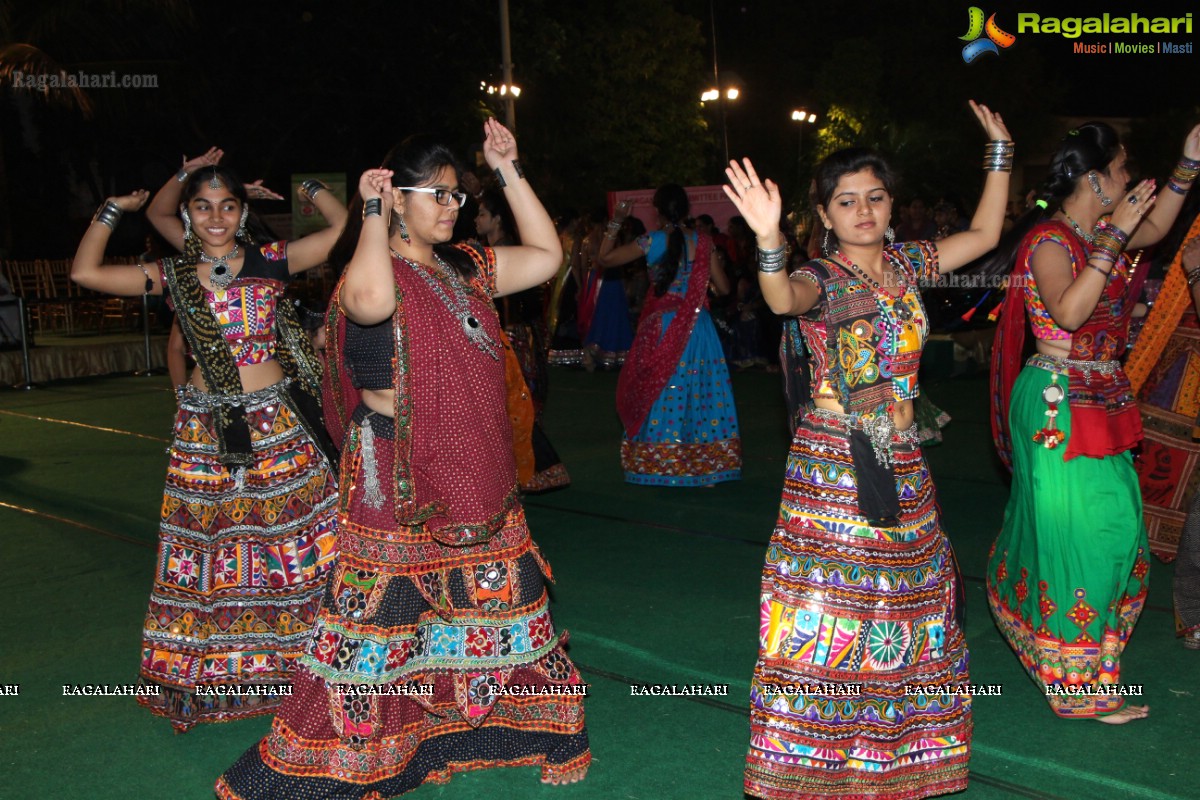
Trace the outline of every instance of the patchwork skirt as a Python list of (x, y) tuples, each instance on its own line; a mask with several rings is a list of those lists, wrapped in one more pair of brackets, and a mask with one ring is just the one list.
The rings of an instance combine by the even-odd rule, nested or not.
[(582, 705), (587, 688), (563, 650), (567, 634), (556, 634), (548, 607), (549, 568), (531, 539), (519, 502), (510, 503), (501, 529), (482, 544), (457, 547), (441, 545), (420, 525), (397, 525), (388, 480), (381, 480), (385, 500), (377, 509), (364, 497), (365, 474), (374, 468), (379, 476), (392, 475), (392, 420), (358, 411), (355, 418), (375, 433), (375, 464), (365, 466), (356, 425), (342, 456), (346, 492), (339, 517), (339, 554), (310, 644), (296, 676), (291, 696), (286, 698), (266, 738), (245, 753), (219, 780), (215, 789), (220, 798), (386, 798), (401, 795), (425, 783), (445, 783), (457, 772), (504, 766), (540, 766), (543, 778), (556, 779), (584, 770), (591, 761)]
[(804, 798), (918, 798), (965, 789), (972, 727), (967, 650), (962, 625), (961, 583), (950, 544), (943, 532), (930, 475), (920, 449), (896, 435), (892, 443), (895, 480), (901, 508), (899, 527), (874, 528), (860, 515), (846, 416), (807, 409), (803, 413), (788, 459), (779, 516), (766, 555), (760, 603), (760, 650), (751, 685), (751, 740), (745, 771), (745, 791), (752, 796), (777, 800)]
[(304, 650), (335, 552), (337, 499), (335, 473), (294, 409), (283, 383), (234, 399), (245, 407), (254, 461), (234, 472), (220, 463), (211, 410), (221, 398), (190, 388), (178, 408), (162, 506), (155, 580), (144, 624), (140, 680), (149, 693), (137, 699), (154, 713), (168, 718), (179, 731), (200, 722), (221, 721), (273, 712), (291, 680), (294, 662)]

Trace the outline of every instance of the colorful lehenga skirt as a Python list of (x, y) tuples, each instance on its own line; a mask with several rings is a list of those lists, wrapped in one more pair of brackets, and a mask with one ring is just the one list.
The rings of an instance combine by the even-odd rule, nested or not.
[(809, 408), (804, 411), (789, 455), (779, 517), (768, 547), (762, 581), (759, 654), (751, 685), (751, 740), (745, 772), (745, 791), (752, 796), (777, 800), (805, 798), (918, 798), (965, 789), (972, 725), (968, 678), (968, 655), (961, 622), (961, 586), (951, 546), (941, 528), (933, 485), (920, 448), (893, 438), (894, 473), (901, 510), (899, 527), (875, 529), (860, 515), (846, 416)]
[[(339, 554), (309, 647), (300, 664), (290, 697), (286, 698), (268, 735), (221, 776), (215, 788), (220, 798), (375, 800), (401, 795), (425, 783), (446, 783), (454, 773), (500, 766), (540, 766), (544, 778), (555, 779), (583, 769), (591, 762), (582, 708), (586, 686), (563, 650), (567, 634), (556, 634), (548, 607), (549, 569), (531, 539), (520, 503), (512, 502), (501, 530), (482, 544), (450, 547), (435, 541), (422, 525), (398, 525), (387, 479), (381, 481), (385, 501), (378, 509), (367, 503), (359, 429), (356, 425), (341, 459), (348, 493), (339, 516)], [(391, 419), (372, 415), (378, 476), (392, 475)], [(354, 417), (361, 426), (364, 415), (361, 407)]]
[(605, 369), (615, 369), (623, 364), (633, 340), (633, 329), (630, 322), (628, 304), (620, 268), (605, 270), (583, 346), (593, 364)]
[(138, 701), (182, 731), (199, 722), (222, 721), (272, 712), (292, 677), (294, 662), (305, 648), (335, 552), (337, 491), (334, 474), (280, 384), (243, 396), (255, 461), (238, 474), (220, 463), (211, 412), (219, 398), (190, 388), (178, 410), (163, 499), (155, 580), (144, 625), (140, 681), (159, 693), (139, 697)]
[[(1041, 397), (1053, 374), (1045, 368), (1027, 365), (1020, 373), (1014, 386), (1010, 408), (1013, 449), (1013, 483), (1002, 530), (990, 553), (986, 579), (989, 604), (999, 628), (1057, 715), (1070, 718), (1103, 716), (1119, 710), (1126, 699), (1120, 688), (1120, 656), (1147, 599), (1148, 548), (1138, 482), (1129, 451), (1104, 458), (1078, 457), (1064, 462), (1065, 443), (1052, 450), (1032, 441), (1034, 433), (1046, 424), (1046, 404)], [(1060, 403), (1055, 425), (1071, 438), (1071, 414), (1067, 403)]]
[[(730, 378), (723, 351), (708, 311), (701, 310), (677, 367), (653, 405), (640, 430), (631, 436), (627, 431), (621, 447), (621, 460), (626, 482), (644, 485), (677, 486), (700, 486), (741, 479), (741, 446), (737, 415)], [(664, 331), (669, 326), (673, 313), (666, 313), (662, 325)]]

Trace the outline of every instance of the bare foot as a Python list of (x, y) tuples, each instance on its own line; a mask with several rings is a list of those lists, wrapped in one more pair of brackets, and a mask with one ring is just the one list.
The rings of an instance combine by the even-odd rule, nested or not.
[(572, 771), (563, 773), (554, 772), (547, 775), (544, 770), (541, 780), (542, 784), (553, 785), (566, 785), (576, 783), (584, 779), (587, 773), (587, 767), (583, 767)]
[(1149, 706), (1136, 706), (1127, 704), (1118, 711), (1108, 715), (1096, 717), (1095, 719), (1108, 724), (1117, 725), (1124, 724), (1130, 721), (1147, 718), (1149, 711)]

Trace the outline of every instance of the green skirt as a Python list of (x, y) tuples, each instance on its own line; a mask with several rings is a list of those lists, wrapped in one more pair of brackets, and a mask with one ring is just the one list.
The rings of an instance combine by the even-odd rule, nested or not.
[[(1002, 530), (992, 549), (987, 570), (987, 597), (999, 628), (1057, 715), (1064, 717), (1100, 717), (1121, 709), (1127, 696), (1139, 693), (1139, 688), (1120, 685), (1120, 656), (1147, 598), (1148, 545), (1138, 481), (1129, 452), (1103, 458), (1077, 457), (1065, 462), (1066, 442), (1051, 450), (1033, 441), (1034, 434), (1048, 422), (1042, 391), (1051, 381), (1051, 370), (1026, 365), (1015, 383), (1010, 410), (1014, 467), (1012, 487)], [(1056, 423), (1070, 441), (1072, 416), (1066, 402), (1059, 405)], [(1066, 377), (1059, 375), (1058, 383), (1066, 388)]]

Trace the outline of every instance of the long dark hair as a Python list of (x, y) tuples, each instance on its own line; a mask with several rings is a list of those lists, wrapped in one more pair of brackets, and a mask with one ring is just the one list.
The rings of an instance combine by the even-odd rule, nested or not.
[[(818, 165), (815, 178), (815, 199), (819, 205), (827, 210), (841, 177), (869, 169), (883, 185), (888, 194), (895, 198), (898, 181), (897, 175), (879, 152), (866, 147), (853, 147), (836, 151), (828, 156)], [(834, 232), (829, 230), (829, 250), (836, 248), (839, 243)], [(822, 246), (823, 255), (827, 255), (826, 248)], [(823, 243), (826, 238), (822, 235)]]
[(1020, 244), (1028, 232), (1039, 222), (1057, 212), (1063, 201), (1074, 193), (1080, 181), (1086, 181), (1089, 173), (1095, 171), (1107, 173), (1109, 166), (1121, 149), (1118, 133), (1109, 125), (1102, 122), (1089, 122), (1067, 133), (1052, 157), (1048, 174), (1039, 187), (1035, 203), (1015, 223), (1012, 229), (1003, 236), (996, 249), (980, 265), (976, 271), (982, 274), (995, 276), (1008, 274), (1013, 267)]
[[(393, 186), (420, 186), (434, 178), (441, 169), (448, 167), (453, 169), (457, 178), (461, 173), (460, 165), (450, 149), (426, 133), (407, 138), (392, 148), (385, 157), (380, 166), (393, 172), (391, 180)], [(331, 250), (329, 260), (339, 274), (351, 259), (357, 246), (362, 227), (362, 198), (357, 192), (349, 204), (347, 225)], [(451, 244), (436, 244), (433, 251), (450, 265), (465, 279), (473, 278), (476, 273), (474, 262)], [(398, 228), (398, 217), (394, 212), (389, 224), (389, 238)]]
[(656, 191), (653, 198), (653, 204), (667, 224), (668, 229), (666, 254), (658, 267), (654, 290), (656, 296), (662, 296), (672, 284), (685, 255), (685, 241), (681, 225), (689, 213), (689, 201), (685, 191), (679, 184), (665, 184)]

